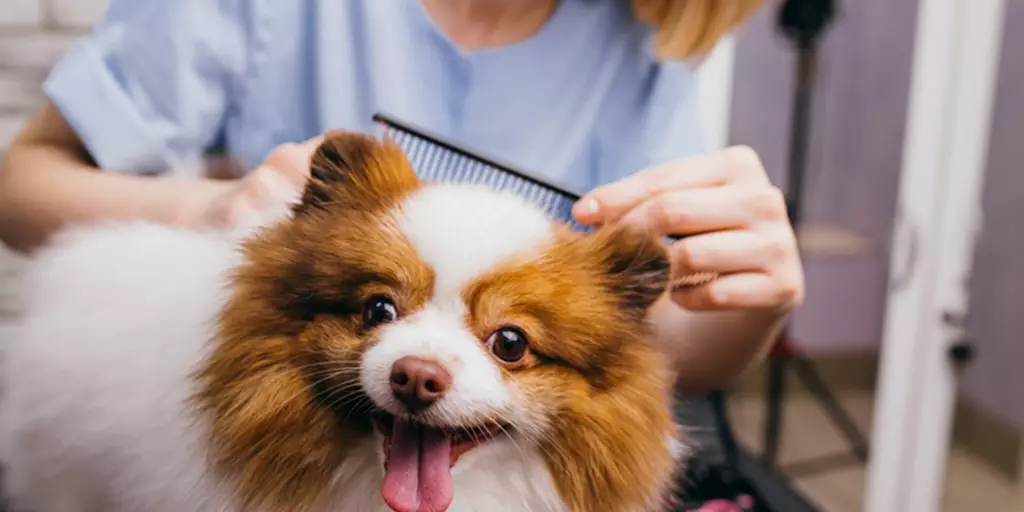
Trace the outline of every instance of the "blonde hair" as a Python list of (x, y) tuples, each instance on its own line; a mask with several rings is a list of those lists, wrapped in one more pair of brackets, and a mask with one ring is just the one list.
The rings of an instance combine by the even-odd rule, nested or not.
[(656, 45), (658, 58), (668, 60), (695, 57), (702, 57), (709, 53), (723, 36), (746, 19), (760, 7), (764, 0), (631, 0), (634, 15), (637, 19), (654, 27), (656, 31)]

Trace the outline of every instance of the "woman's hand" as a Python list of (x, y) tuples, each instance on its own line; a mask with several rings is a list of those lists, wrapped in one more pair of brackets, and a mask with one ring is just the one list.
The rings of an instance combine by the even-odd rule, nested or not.
[(574, 215), (580, 223), (595, 224), (621, 220), (662, 235), (691, 235), (673, 243), (670, 249), (675, 280), (694, 273), (713, 273), (719, 276), (713, 281), (695, 286), (673, 288), (672, 297), (677, 304), (688, 310), (713, 310), (746, 309), (786, 314), (801, 302), (804, 294), (803, 273), (794, 232), (789, 222), (783, 193), (771, 184), (757, 154), (748, 147), (733, 147), (707, 155), (683, 159), (648, 169), (621, 181), (598, 188), (585, 196), (575, 205)]
[(324, 137), (318, 136), (301, 143), (286, 143), (275, 148), (263, 163), (240, 179), (215, 183), (208, 191), (187, 199), (182, 206), (182, 225), (194, 227), (210, 227), (221, 229), (236, 227), (269, 212), (279, 211), (298, 200), (308, 179), (312, 155)]

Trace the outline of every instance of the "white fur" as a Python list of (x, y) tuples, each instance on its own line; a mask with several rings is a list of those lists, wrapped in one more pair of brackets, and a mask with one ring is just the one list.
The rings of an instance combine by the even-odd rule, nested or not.
[(470, 281), (514, 257), (535, 257), (552, 239), (551, 221), (536, 207), (516, 196), (469, 185), (440, 184), (422, 189), (401, 203), (393, 215), (398, 221), (396, 226), (415, 248), (419, 257), (434, 270), (435, 285), (426, 307), (409, 317), (382, 328), (379, 342), (364, 355), (361, 378), (364, 389), (377, 406), (394, 414), (403, 414), (404, 410), (390, 392), (389, 377), (393, 364), (404, 356), (417, 356), (435, 359), (445, 366), (453, 378), (452, 388), (441, 400), (425, 412), (422, 420), (439, 426), (474, 425), (500, 418), (514, 421), (523, 419), (517, 413), (525, 408), (515, 406), (518, 399), (504, 383), (501, 371), (485, 351), (484, 340), (479, 340), (466, 323), (466, 307), (461, 294)]
[(69, 234), (56, 242), (56, 246), (29, 264), (23, 277), (23, 310), (4, 349), (0, 374), (4, 395), (0, 403), (0, 457), (5, 467), (5, 490), (13, 495), (16, 505), (35, 512), (203, 510), (222, 509), (225, 500), (208, 478), (203, 460), (202, 426), (185, 413), (181, 403), (192, 390), (188, 374), (206, 353), (212, 319), (225, 297), (223, 273), (238, 260), (230, 245), (218, 238), (148, 225), (133, 224), (96, 228)]
[(460, 314), (443, 310), (429, 303), (426, 308), (407, 319), (382, 328), (379, 342), (365, 353), (362, 363), (361, 381), (369, 397), (381, 408), (395, 415), (405, 414), (405, 410), (394, 398), (389, 385), (391, 368), (398, 359), (407, 356), (418, 356), (437, 360), (452, 374), (452, 386), (442, 399), (425, 411), (422, 420), (438, 426), (469, 426), (484, 423), (487, 419), (507, 418), (512, 411), (513, 400), (503, 381), (502, 374), (496, 365), (483, 350), (482, 343), (467, 329)]
[(434, 301), (454, 301), (462, 287), (469, 281), (504, 261), (515, 256), (538, 252), (552, 237), (551, 220), (539, 209), (521, 198), (510, 193), (498, 193), (473, 185), (441, 184), (425, 188), (404, 201), (396, 215), (400, 218), (400, 227), (411, 241), (421, 258), (434, 269), (436, 276)]
[[(539, 453), (507, 438), (497, 438), (464, 454), (452, 470), (454, 498), (448, 512), (564, 512), (568, 509), (556, 491), (546, 466)], [(383, 475), (382, 468), (383, 454), (380, 440), (369, 445), (364, 445), (344, 463), (335, 480), (336, 490), (333, 510), (340, 512), (390, 512), (379, 492)]]
[[(215, 314), (227, 298), (226, 276), (238, 263), (237, 238), (200, 234), (143, 224), (126, 224), (86, 229), (64, 236), (30, 264), (25, 277), (24, 311), (0, 361), (0, 458), (5, 467), (6, 488), (19, 507), (35, 512), (236, 511), (229, 494), (215, 484), (206, 466), (205, 419), (192, 416), (183, 404), (193, 389), (189, 375), (208, 353)], [(404, 205), (402, 229), (413, 238), (419, 251), (444, 278), (436, 301), (409, 323), (393, 325), (385, 340), (367, 356), (366, 386), (380, 404), (390, 403), (379, 388), (382, 369), (399, 354), (428, 351), (455, 368), (457, 382), (445, 415), (456, 416), (507, 406), (513, 399), (501, 384), (499, 372), (464, 328), (450, 293), (473, 275), (525, 248), (537, 247), (548, 237), (544, 216), (506, 198), (455, 187), (419, 194)], [(509, 439), (497, 439), (464, 455), (453, 469), (455, 497), (451, 512), (566, 510), (539, 452)], [(380, 440), (365, 441), (335, 476), (333, 511), (387, 511), (379, 494), (383, 473)]]

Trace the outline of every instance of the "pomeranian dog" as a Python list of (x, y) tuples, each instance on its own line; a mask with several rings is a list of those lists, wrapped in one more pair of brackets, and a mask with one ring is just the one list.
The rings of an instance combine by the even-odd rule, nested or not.
[(4, 341), (0, 379), (0, 448), (7, 492), (18, 512), (324, 511), (473, 512), (517, 511), (628, 512), (664, 510), (686, 447), (671, 411), (672, 376), (664, 357), (649, 344), (648, 310), (665, 292), (671, 272), (665, 248), (655, 237), (610, 225), (585, 234), (570, 231), (521, 198), (470, 184), (421, 184), (397, 144), (365, 135), (335, 131), (314, 153), (308, 187), (287, 215), (242, 238), (129, 222), (69, 230), (35, 258), (24, 277), (24, 310), (12, 339)]

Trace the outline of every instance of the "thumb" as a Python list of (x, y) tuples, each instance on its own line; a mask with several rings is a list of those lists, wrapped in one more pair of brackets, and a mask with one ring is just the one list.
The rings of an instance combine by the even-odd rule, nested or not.
[(283, 177), (291, 181), (298, 187), (304, 186), (308, 178), (312, 157), (314, 152), (323, 140), (323, 136), (318, 136), (299, 143), (286, 143), (276, 147), (261, 165), (260, 167), (273, 169)]
[(247, 190), (248, 194), (259, 208), (274, 208), (280, 205), (297, 201), (301, 195), (305, 184), (304, 181), (300, 182), (277, 168), (265, 165), (258, 168), (247, 176), (248, 183)]
[(321, 134), (308, 139), (300, 144), (302, 147), (309, 150), (311, 155), (319, 146), (319, 145), (323, 143), (325, 137), (324, 134)]
[(300, 143), (295, 146), (294, 155), (301, 160), (301, 164), (290, 166), (287, 170), (290, 178), (299, 182), (300, 187), (304, 187), (308, 178), (310, 170), (312, 158), (314, 154), (323, 142), (325, 138), (323, 133)]

